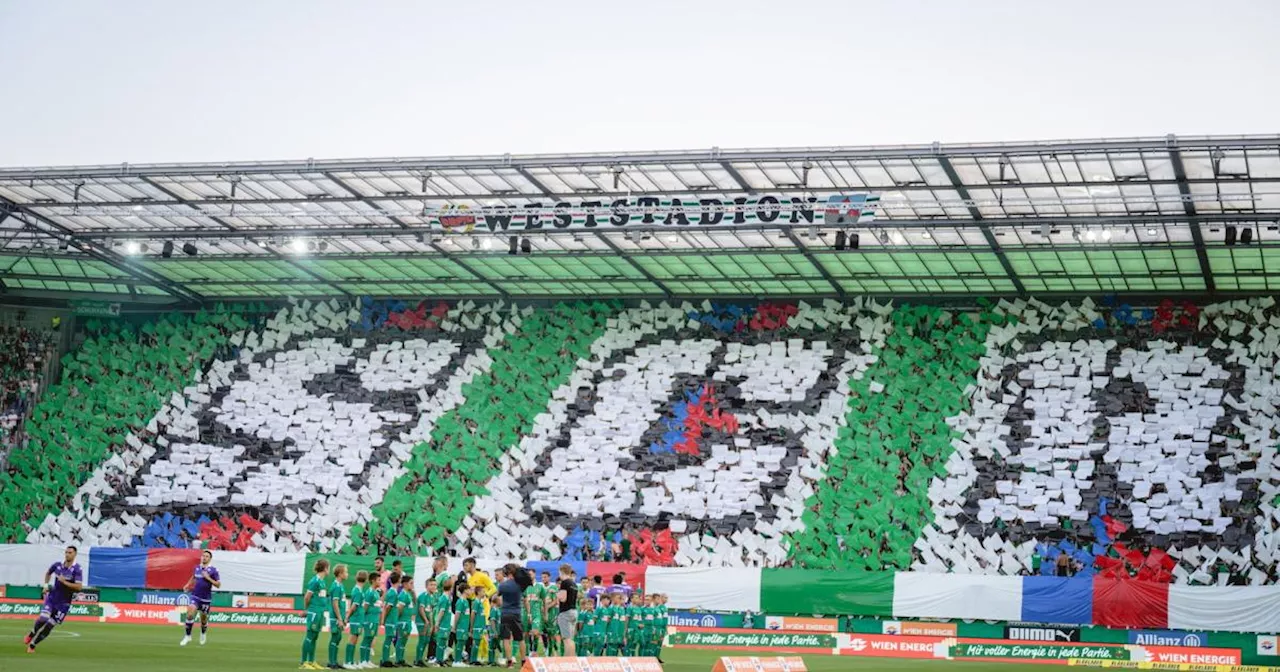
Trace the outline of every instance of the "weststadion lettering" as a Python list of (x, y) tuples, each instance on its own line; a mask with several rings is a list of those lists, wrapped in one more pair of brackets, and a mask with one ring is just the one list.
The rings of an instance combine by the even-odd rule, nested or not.
[(669, 643), (673, 646), (717, 646), (776, 648), (799, 648), (832, 649), (836, 647), (836, 639), (833, 635), (817, 634), (803, 634), (768, 632), (752, 633), (686, 632), (676, 632), (669, 635)]
[(447, 207), (437, 211), (435, 219), (445, 231), (459, 230), (470, 232), (479, 224), (489, 232), (505, 232), (510, 230), (535, 231), (545, 228), (562, 229), (661, 225), (700, 226), (759, 224), (816, 224), (839, 225), (866, 224), (872, 222), (880, 196), (869, 194), (832, 195), (828, 199), (772, 196), (692, 199), (645, 197), (616, 199), (606, 204), (602, 201), (558, 202), (550, 206), (535, 201), (519, 207), (486, 207), (471, 211), (465, 206)]

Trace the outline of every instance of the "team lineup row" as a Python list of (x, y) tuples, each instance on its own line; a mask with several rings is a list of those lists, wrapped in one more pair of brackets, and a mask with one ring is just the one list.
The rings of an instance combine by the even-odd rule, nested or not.
[[(414, 578), (395, 565), (391, 570), (358, 571), (351, 591), (345, 589), (349, 569), (343, 564), (331, 569), (327, 560), (318, 560), (303, 598), (308, 631), (303, 643), (301, 669), (325, 669), (316, 662), (317, 641), (327, 621), (330, 631), (328, 667), (350, 669), (374, 667), (371, 657), (375, 638), (383, 634), (380, 667), (411, 666), (406, 657), (412, 635), (418, 635), (412, 666), (505, 664), (511, 666), (527, 655), (605, 655), (658, 656), (668, 620), (664, 595), (644, 595), (623, 584), (611, 592), (593, 590), (579, 591), (570, 565), (561, 566), (559, 586), (551, 584), (549, 573), (543, 572), (542, 583), (535, 583), (525, 570), (513, 565), (495, 570), (496, 583), (467, 560), (463, 574), (455, 577), (446, 573), (447, 559), (437, 558), (434, 576), (426, 579), (416, 596)], [(348, 636), (342, 665), (337, 661), (343, 635)], [(487, 644), (487, 661), (480, 660), (482, 643)], [(518, 645), (518, 657), (513, 655), (513, 643)]]

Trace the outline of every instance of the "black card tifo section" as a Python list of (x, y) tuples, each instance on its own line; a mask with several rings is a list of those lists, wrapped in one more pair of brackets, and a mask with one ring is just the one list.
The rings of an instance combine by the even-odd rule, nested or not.
[[(973, 457), (977, 479), (967, 492), (958, 523), (970, 535), (981, 540), (995, 533), (1016, 544), (1032, 540), (1055, 543), (1066, 540), (1086, 549), (1099, 540), (1090, 521), (1060, 519), (1051, 524), (998, 518), (988, 523), (979, 520), (982, 500), (1010, 498), (1009, 487), (1032, 483), (1064, 465), (1075, 475), (1088, 461), (1094, 472), (1080, 492), (1080, 508), (1091, 518), (1100, 514), (1104, 500), (1106, 513), (1129, 526), (1115, 541), (1144, 544), (1160, 548), (1200, 546), (1238, 550), (1253, 543), (1256, 520), (1250, 503), (1259, 501), (1258, 479), (1243, 473), (1258, 467), (1241, 449), (1233, 450), (1227, 442), (1242, 438), (1236, 422), (1248, 423), (1247, 414), (1220, 400), (1241, 394), (1245, 383), (1245, 368), (1228, 360), (1228, 351), (1211, 347), (1215, 337), (1180, 333), (1173, 354), (1187, 347), (1204, 348), (1209, 365), (1222, 368), (1222, 375), (1207, 381), (1201, 364), (1184, 373), (1156, 373), (1144, 384), (1133, 363), (1145, 364), (1150, 351), (1147, 337), (1130, 332), (1106, 335), (1116, 342), (1096, 368), (1073, 374), (1088, 379), (1087, 390), (1073, 389), (1047, 406), (1035, 407), (1035, 377), (1047, 375), (1041, 363), (1023, 362), (1003, 368), (987, 402), (1010, 404), (1002, 421), (1009, 433), (996, 439), (1007, 447), (1009, 456)], [(1188, 512), (1185, 497), (1148, 478), (1157, 469), (1175, 470), (1207, 487), (1217, 483), (1239, 491), (1239, 498), (1222, 498), (1216, 516), (1232, 518), (1225, 530), (1159, 530), (1160, 522), (1175, 524), (1201, 512)], [(1081, 460), (1055, 460), (1057, 464), (1029, 466), (1022, 457), (1055, 441), (1045, 435), (1055, 422), (1046, 416), (1074, 406), (1090, 409), (1089, 420), (1080, 428), (1087, 436), (1088, 448)], [(1160, 446), (1163, 457), (1124, 469), (1125, 453), (1138, 448), (1111, 441), (1117, 427), (1129, 434), (1140, 431), (1147, 446)], [(1210, 428), (1200, 428), (1205, 447), (1180, 457), (1175, 446), (1202, 442), (1183, 430), (1205, 407), (1222, 409)], [(1172, 392), (1149, 389), (1154, 380), (1181, 390), (1198, 390), (1186, 396), (1188, 407), (1157, 414), (1157, 405), (1171, 398)], [(1070, 347), (1081, 341), (1099, 340), (1096, 330), (1060, 334), (1054, 342)], [(1027, 340), (1024, 354), (1039, 350), (1049, 339)], [(1135, 481), (1148, 481), (1150, 488), (1137, 491)]]

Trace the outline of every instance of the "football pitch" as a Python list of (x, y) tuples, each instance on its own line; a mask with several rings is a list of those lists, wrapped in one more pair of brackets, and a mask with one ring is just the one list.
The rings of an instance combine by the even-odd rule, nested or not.
[[(68, 622), (53, 633), (33, 656), (26, 654), (22, 639), (30, 625), (26, 620), (0, 620), (0, 672), (37, 671), (60, 672), (79, 670), (111, 672), (193, 672), (197, 671), (276, 672), (298, 668), (301, 633), (239, 628), (211, 628), (207, 645), (201, 647), (195, 641), (186, 647), (178, 647), (183, 632), (179, 626), (129, 625)], [(831, 672), (851, 670), (870, 672), (902, 672), (921, 669), (943, 672), (1016, 672), (1033, 669), (1044, 670), (1038, 665), (817, 656), (804, 656), (809, 669), (815, 672)], [(708, 672), (719, 655), (746, 655), (708, 650), (667, 650), (664, 654), (665, 672)], [(317, 658), (322, 664), (327, 662), (328, 634), (322, 636)], [(381, 651), (379, 639), (375, 660)]]

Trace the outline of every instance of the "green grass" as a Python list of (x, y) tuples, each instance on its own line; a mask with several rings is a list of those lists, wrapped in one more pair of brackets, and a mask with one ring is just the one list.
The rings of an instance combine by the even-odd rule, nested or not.
[[(30, 625), (26, 620), (0, 620), (0, 672), (85, 670), (95, 672), (197, 672), (201, 671), (272, 672), (297, 669), (301, 635), (295, 632), (211, 627), (208, 644), (202, 648), (194, 643), (185, 648), (177, 646), (183, 632), (179, 626), (130, 625), (69, 622), (57, 629), (33, 656), (26, 654), (21, 640)], [(812, 672), (840, 672), (851, 670), (862, 672), (902, 672), (919, 669), (953, 672), (1017, 672), (1021, 669), (1044, 671), (1043, 666), (984, 663), (816, 656), (804, 656)], [(666, 672), (709, 672), (719, 652), (698, 650), (668, 650), (664, 654)], [(327, 661), (327, 636), (323, 634), (318, 659), (323, 663)], [(380, 639), (374, 653), (376, 659), (380, 651)]]

